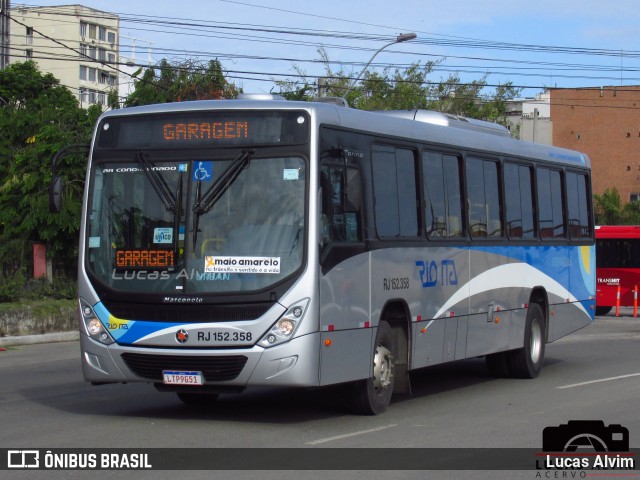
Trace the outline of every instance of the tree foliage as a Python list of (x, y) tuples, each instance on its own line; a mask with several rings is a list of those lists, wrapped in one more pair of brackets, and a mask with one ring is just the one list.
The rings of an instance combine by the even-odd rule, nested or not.
[(140, 69), (134, 74), (134, 90), (123, 103), (126, 107), (150, 104), (209, 99), (224, 99), (235, 98), (239, 91), (234, 84), (227, 81), (224, 75), (221, 64), (217, 59), (204, 63), (193, 60), (172, 63), (163, 58), (154, 68)]
[(630, 202), (622, 206), (621, 197), (616, 187), (604, 191), (602, 195), (594, 194), (594, 211), (596, 224), (605, 225), (640, 225), (640, 201), (636, 201)]
[(60, 215), (50, 215), (48, 208), (48, 189), (51, 178), (51, 157), (61, 148), (69, 144), (89, 142), (92, 126), (102, 109), (94, 108), (87, 111), (79, 107), (76, 97), (51, 74), (42, 74), (32, 62), (13, 64), (0, 72), (0, 186), (0, 261), (5, 265), (18, 264), (29, 254), (30, 242), (41, 242), (48, 243), (53, 254), (60, 256), (62, 261), (74, 262), (77, 252), (77, 241), (81, 196), (84, 179), (86, 159), (78, 156), (65, 159), (58, 169), (66, 184), (64, 210)]
[[(385, 110), (426, 109), (500, 123), (506, 125), (506, 109), (507, 101), (517, 97), (521, 91), (508, 82), (492, 91), (487, 90), (487, 76), (468, 83), (462, 83), (458, 75), (450, 75), (447, 79), (435, 82), (428, 79), (438, 62), (430, 62), (423, 64), (417, 62), (404, 69), (393, 69), (389, 67), (381, 72), (373, 71), (365, 71), (357, 85), (353, 85), (352, 74), (342, 71), (333, 71), (330, 61), (325, 51), (319, 49), (320, 61), (324, 64), (325, 72), (322, 80), (324, 95), (344, 97), (350, 106), (365, 110)], [(311, 83), (307, 82), (300, 88), (298, 79), (288, 79), (276, 82), (285, 98), (299, 100), (312, 100), (318, 89)], [(293, 66), (298, 77), (309, 78), (299, 67)]]

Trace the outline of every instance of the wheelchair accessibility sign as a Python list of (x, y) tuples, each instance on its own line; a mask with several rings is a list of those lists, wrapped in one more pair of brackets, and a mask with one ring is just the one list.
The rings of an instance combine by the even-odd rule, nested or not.
[(211, 181), (213, 176), (213, 161), (195, 161), (193, 171), (193, 181)]

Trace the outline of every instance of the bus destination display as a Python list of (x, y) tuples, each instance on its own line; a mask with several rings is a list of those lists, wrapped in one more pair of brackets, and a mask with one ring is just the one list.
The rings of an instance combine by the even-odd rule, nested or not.
[(120, 117), (116, 116), (104, 118), (98, 129), (97, 149), (144, 148), (192, 148), (215, 147), (289, 145), (305, 143), (308, 139), (309, 126), (308, 115), (304, 112), (294, 111), (208, 112), (182, 112), (178, 114), (169, 114)]

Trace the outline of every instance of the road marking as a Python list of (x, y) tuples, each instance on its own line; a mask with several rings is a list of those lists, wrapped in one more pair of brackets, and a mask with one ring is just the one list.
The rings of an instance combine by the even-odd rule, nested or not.
[(376, 428), (344, 434), (317, 440), (306, 442), (307, 445), (316, 445), (333, 441), (347, 438), (365, 434), (371, 433), (383, 430), (397, 426), (397, 424), (388, 425)]
[(562, 386), (556, 387), (559, 389), (565, 389), (592, 384), (616, 380), (633, 377), (640, 376), (640, 373), (635, 373), (633, 374), (623, 375), (619, 376), (600, 379)]

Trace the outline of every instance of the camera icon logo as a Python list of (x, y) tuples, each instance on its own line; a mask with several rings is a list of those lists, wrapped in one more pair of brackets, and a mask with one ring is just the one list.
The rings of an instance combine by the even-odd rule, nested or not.
[(546, 427), (543, 431), (543, 451), (550, 452), (624, 452), (629, 451), (629, 432), (627, 428), (617, 424), (605, 425), (603, 421), (587, 420), (573, 420), (564, 425), (560, 425), (556, 427)]
[(39, 458), (40, 452), (37, 450), (8, 450), (7, 455), (7, 468), (39, 468), (40, 462)]

